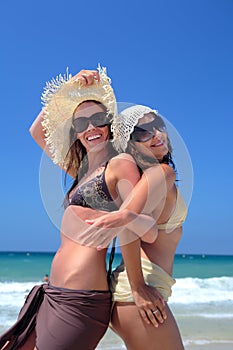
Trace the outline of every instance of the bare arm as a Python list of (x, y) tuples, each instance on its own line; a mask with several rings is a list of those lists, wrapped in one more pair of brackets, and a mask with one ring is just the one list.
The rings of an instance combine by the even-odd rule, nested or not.
[[(96, 227), (106, 228), (121, 227), (126, 227), (140, 236), (139, 232), (137, 231), (142, 230), (143, 226), (148, 227), (144, 218), (151, 219), (145, 215), (138, 215), (136, 214), (144, 213), (150, 216), (153, 212), (153, 218), (157, 219), (160, 215), (163, 209), (166, 198), (168, 192), (174, 184), (175, 174), (173, 170), (168, 165), (162, 164), (164, 165), (157, 165), (146, 170), (139, 181), (135, 186), (130, 193), (125, 193), (124, 188), (121, 182), (118, 185), (119, 191), (124, 200), (119, 210), (115, 212), (106, 214), (99, 218), (85, 221)], [(153, 231), (156, 227), (152, 227)], [(142, 237), (143, 241), (144, 237)]]
[[(42, 109), (32, 124), (29, 130), (30, 133), (32, 137), (42, 150), (52, 159), (53, 157), (45, 141), (45, 131), (42, 125), (42, 123), (44, 119), (45, 113), (43, 109)], [(77, 74), (70, 79), (73, 80), (80, 80), (83, 86), (92, 85), (94, 80), (95, 80), (99, 81), (100, 77), (99, 78), (99, 73), (96, 71), (88, 71), (87, 70), (88, 74), (84, 73), (87, 71), (82, 70)], [(69, 175), (73, 177), (74, 177), (74, 175), (71, 170), (70, 172), (69, 170)]]
[[(121, 249), (124, 262), (129, 282), (135, 303), (138, 308), (139, 313), (143, 320), (148, 324), (152, 323), (155, 327), (158, 327), (159, 323), (163, 323), (166, 318), (166, 313), (164, 308), (165, 304), (162, 297), (155, 287), (153, 287), (146, 285), (144, 279), (141, 266), (140, 249), (140, 239), (137, 239), (126, 245), (121, 245)], [(156, 319), (154, 316), (153, 311), (157, 309), (160, 311)], [(124, 234), (129, 234), (131, 233), (126, 231)]]
[[(162, 298), (155, 288), (145, 285), (145, 284), (141, 268), (140, 249), (140, 240), (132, 232), (124, 229), (119, 236), (121, 246), (122, 254), (124, 260), (129, 281), (136, 305), (137, 305), (139, 312), (141, 316), (147, 324), (152, 323), (156, 328), (158, 325), (158, 321), (162, 323), (166, 316), (164, 311)], [(93, 234), (97, 232), (97, 236), (103, 234), (109, 236), (108, 229), (103, 229), (93, 228), (92, 226), (85, 223), (84, 219), (89, 216), (94, 216), (103, 215), (103, 212), (102, 212), (88, 208), (84, 208), (77, 206), (69, 206), (66, 210), (64, 214), (61, 228), (61, 232), (71, 239), (80, 243), (80, 231), (85, 232), (85, 236), (87, 235), (91, 237), (93, 232)], [(157, 321), (152, 312), (157, 307), (161, 313), (160, 320)], [(91, 240), (86, 244), (93, 247), (95, 243)], [(131, 243), (127, 244), (125, 242), (125, 235)], [(116, 234), (116, 228), (112, 229), (114, 237)]]
[[(132, 234), (126, 230), (123, 233), (123, 239), (121, 233), (119, 236), (122, 254), (135, 303), (137, 305), (140, 315), (147, 324), (151, 323), (156, 327), (158, 327), (159, 323), (163, 323), (166, 318), (163, 299), (156, 289), (145, 284), (141, 268), (140, 249), (140, 239), (133, 239), (130, 244), (125, 244), (125, 236), (127, 237)], [(156, 209), (166, 196), (166, 192), (172, 185), (174, 178), (171, 173), (169, 168), (162, 169), (159, 167), (152, 169), (148, 169), (143, 175), (139, 182), (135, 186), (130, 194), (125, 199), (120, 210), (132, 210), (138, 213), (144, 211), (150, 213)], [(155, 318), (153, 312), (156, 308), (160, 311)], [(107, 217), (104, 215), (103, 219)]]
[[(152, 322), (155, 326), (158, 325), (152, 313), (156, 306), (160, 309), (162, 314), (161, 321), (166, 317), (163, 310), (163, 303), (159, 297), (155, 298), (155, 293), (152, 293), (149, 287), (145, 285), (141, 270), (140, 259), (140, 240), (135, 238), (132, 243), (123, 245), (122, 252), (130, 282), (134, 295), (136, 304), (139, 306), (140, 313), (146, 322)], [(153, 178), (153, 182), (147, 181), (147, 178), (142, 181), (135, 191), (134, 190), (129, 192), (125, 191), (125, 182), (129, 181), (134, 186), (135, 184), (134, 179), (128, 175), (134, 175), (134, 172), (130, 172), (129, 167), (122, 168), (123, 175), (118, 167), (115, 173), (121, 174), (122, 178), (118, 178), (117, 187), (121, 198), (124, 202), (120, 209), (120, 212), (128, 213), (131, 215), (130, 211), (140, 214), (141, 212), (150, 213), (162, 200), (159, 192), (161, 192), (164, 199), (164, 190), (161, 189), (164, 176)], [(108, 216), (111, 216), (110, 223), (113, 218), (112, 214), (105, 214), (102, 220), (106, 221), (99, 221), (98, 227), (104, 227), (103, 223), (107, 224)], [(156, 183), (158, 191), (158, 196), (156, 196), (156, 200), (150, 196), (151, 192), (154, 193), (152, 185), (152, 192), (150, 186), (155, 183)], [(98, 222), (98, 218), (94, 224)], [(156, 292), (154, 288), (152, 292)], [(127, 172), (124, 174), (124, 169)], [(120, 213), (114, 213), (117, 215)]]
[(46, 148), (45, 136), (45, 132), (42, 126), (42, 123), (44, 119), (44, 113), (43, 108), (36, 118), (30, 128), (29, 131), (32, 137), (35, 141), (42, 149), (44, 151), (48, 154), (51, 159), (52, 156), (47, 147)]
[[(174, 171), (167, 165), (153, 167), (145, 171), (142, 177), (128, 196), (126, 196), (123, 192), (122, 197), (126, 197), (118, 213), (112, 213), (104, 215), (103, 217), (95, 220), (89, 221), (100, 227), (113, 227), (110, 225), (122, 224), (126, 223), (125, 222), (124, 214), (125, 210), (132, 210), (139, 213), (142, 211), (147, 212), (155, 212), (157, 217), (159, 216), (168, 192), (174, 184), (175, 176)], [(133, 237), (131, 237), (131, 243), (125, 245), (125, 237), (129, 238), (133, 234), (126, 230), (119, 235), (122, 253), (129, 281), (136, 305), (137, 305), (140, 314), (146, 323), (151, 323), (156, 327), (158, 326), (158, 322), (162, 323), (166, 319), (166, 315), (164, 307), (164, 303), (162, 298), (155, 288), (145, 285), (143, 275), (142, 275), (140, 255), (140, 240)], [(157, 307), (160, 312), (154, 317), (153, 312)]]
[[(136, 184), (133, 190), (126, 191), (127, 185), (127, 181), (129, 181), (129, 167), (122, 167), (122, 169), (127, 169), (127, 174), (122, 174), (119, 162), (113, 164), (113, 171), (114, 173), (117, 169), (119, 174), (117, 187), (120, 196), (124, 202), (119, 211), (112, 213), (106, 214), (99, 219), (86, 221), (95, 223), (94, 225), (95, 229), (99, 228), (96, 232), (96, 237), (101, 237), (101, 233), (108, 234), (103, 231), (109, 227), (118, 227), (117, 231), (120, 242), (123, 257), (129, 281), (131, 287), (135, 302), (139, 310), (139, 313), (146, 323), (151, 323), (156, 327), (158, 326), (158, 322), (162, 323), (166, 316), (164, 309), (164, 303), (162, 297), (156, 290), (156, 289), (146, 285), (145, 284), (141, 268), (140, 249), (140, 241), (137, 236), (127, 229), (119, 230), (119, 226), (126, 227), (130, 217), (131, 220), (130, 225), (133, 222), (137, 222), (139, 216), (128, 209), (129, 208), (139, 212), (151, 203), (151, 210), (157, 205), (154, 199), (149, 196), (148, 191), (155, 190), (154, 185), (151, 189), (150, 181), (157, 184), (157, 186), (161, 187), (162, 179), (158, 178), (156, 180), (155, 169), (153, 173), (149, 172), (148, 177), (145, 177)], [(152, 311), (157, 308), (160, 310), (160, 314), (155, 318)], [(132, 168), (132, 172), (138, 170)], [(162, 178), (164, 178), (164, 174), (162, 174)], [(105, 223), (105, 218), (107, 219)]]

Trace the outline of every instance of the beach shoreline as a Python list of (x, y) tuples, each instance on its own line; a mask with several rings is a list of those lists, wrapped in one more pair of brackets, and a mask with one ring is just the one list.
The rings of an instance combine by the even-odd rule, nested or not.
[[(233, 349), (233, 337), (230, 339), (222, 340), (224, 339), (219, 340), (215, 340), (214, 337), (214, 333), (212, 339), (213, 340), (207, 339), (199, 340), (195, 339), (191, 340), (191, 339), (188, 340), (183, 337), (182, 336), (185, 349), (186, 350), (228, 350)], [(104, 337), (100, 342), (96, 349), (97, 350), (126, 350), (126, 348), (123, 342), (119, 336), (114, 333), (111, 329), (108, 329)]]
[(218, 343), (211, 343), (207, 344), (199, 345), (194, 344), (186, 346), (185, 347), (186, 350), (228, 350), (233, 349), (233, 342), (231, 343), (226, 343), (220, 342)]
[[(172, 295), (169, 300), (169, 306), (173, 313), (178, 324), (183, 341), (186, 350), (226, 350), (233, 349), (232, 323), (233, 321), (233, 297), (232, 293), (233, 285), (233, 256), (217, 256), (179, 255), (175, 257), (174, 272), (174, 276), (176, 283), (173, 287)], [(34, 286), (41, 283), (44, 275), (49, 272), (52, 259), (54, 254), (36, 253), (10, 253), (0, 253), (0, 264), (1, 268), (0, 281), (0, 335), (9, 329), (16, 320), (19, 312), (25, 300), (24, 297)], [(126, 348), (120, 338), (109, 329), (97, 347), (98, 350), (125, 350)], [(120, 263), (121, 259), (121, 255), (117, 253), (114, 262), (114, 267)]]

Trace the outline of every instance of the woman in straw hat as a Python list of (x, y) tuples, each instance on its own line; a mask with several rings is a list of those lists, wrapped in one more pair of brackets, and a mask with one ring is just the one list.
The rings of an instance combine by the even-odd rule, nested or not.
[[(182, 226), (187, 214), (187, 208), (175, 183), (176, 179), (175, 166), (171, 156), (172, 150), (165, 123), (156, 111), (144, 106), (136, 105), (123, 110), (119, 116), (114, 116), (112, 124), (114, 146), (118, 152), (124, 152), (131, 154), (137, 164), (143, 171), (141, 179), (131, 192), (129, 201), (126, 199), (128, 210), (152, 214), (157, 223), (158, 233), (156, 240), (149, 243), (137, 238), (127, 246), (128, 251), (130, 245), (134, 247), (134, 257), (140, 248), (142, 275), (137, 271), (137, 266), (134, 259), (127, 259), (126, 269), (123, 263), (114, 271), (111, 280), (111, 287), (113, 294), (114, 305), (111, 318), (111, 327), (124, 341), (128, 349), (137, 350), (145, 349), (150, 350), (183, 350), (184, 348), (177, 324), (167, 302), (175, 282), (172, 275), (175, 251), (182, 234)], [(121, 210), (92, 220), (86, 221), (96, 228), (104, 228), (123, 227), (128, 221), (128, 217), (124, 210), (124, 203)], [(162, 313), (160, 308), (149, 303), (145, 304), (144, 281), (158, 290), (163, 299), (166, 316)], [(107, 241), (107, 237), (102, 238), (99, 234), (93, 234), (82, 238), (84, 244), (91, 241), (100, 247), (104, 247)], [(120, 248), (125, 251), (126, 245)], [(125, 235), (122, 230), (120, 237)]]
[[(139, 179), (139, 173), (136, 165), (130, 157), (117, 156), (110, 142), (111, 136), (110, 126), (112, 117), (116, 114), (116, 104), (115, 97), (108, 78), (104, 69), (100, 69), (92, 77), (92, 82), (83, 87), (82, 78), (89, 79), (82, 75), (78, 79), (65, 76), (60, 76), (47, 85), (43, 96), (44, 108), (31, 127), (31, 134), (38, 143), (53, 160), (57, 164), (74, 178), (74, 182), (67, 194), (65, 200), (65, 214), (63, 218), (61, 230), (61, 244), (53, 260), (50, 275), (50, 282), (33, 288), (29, 294), (14, 326), (0, 337), (0, 348), (5, 350), (14, 349), (28, 350), (39, 349), (59, 350), (94, 349), (106, 331), (110, 320), (111, 295), (107, 281), (105, 261), (107, 249), (98, 250), (94, 247), (81, 245), (76, 237), (77, 231), (76, 223), (80, 224), (78, 231), (90, 226), (81, 220), (77, 221), (72, 218), (76, 213), (75, 209), (81, 206), (106, 211), (117, 210), (122, 201)], [(163, 314), (163, 306), (159, 299), (158, 294), (153, 294), (151, 289), (146, 287), (147, 291), (151, 298), (156, 297), (158, 307)], [(153, 219), (142, 216), (147, 228), (153, 228), (154, 223)], [(119, 185), (122, 179), (126, 180), (123, 186)], [(131, 184), (128, 190), (125, 184)]]

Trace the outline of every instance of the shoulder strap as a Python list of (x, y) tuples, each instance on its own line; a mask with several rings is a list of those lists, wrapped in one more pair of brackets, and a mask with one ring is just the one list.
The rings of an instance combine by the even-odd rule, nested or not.
[(107, 276), (108, 285), (110, 285), (110, 282), (112, 270), (112, 265), (114, 260), (115, 254), (115, 253), (116, 238), (115, 236), (112, 242), (112, 246), (110, 254), (108, 267)]

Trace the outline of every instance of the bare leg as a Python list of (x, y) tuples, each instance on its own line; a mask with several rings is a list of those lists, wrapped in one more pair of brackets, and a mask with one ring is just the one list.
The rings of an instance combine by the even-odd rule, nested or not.
[(123, 340), (128, 350), (139, 350), (143, 349), (148, 350), (184, 350), (184, 348), (178, 327), (172, 313), (166, 304), (166, 309), (167, 319), (157, 328), (151, 325), (147, 325), (140, 316), (137, 308), (134, 303), (115, 303), (112, 314), (111, 327)]
[(33, 331), (32, 331), (26, 341), (22, 346), (17, 349), (18, 350), (36, 350), (35, 344), (36, 340), (36, 334), (35, 330)]
[[(37, 350), (35, 346), (36, 335), (35, 331), (32, 331), (31, 333), (24, 344), (20, 347), (16, 349), (18, 350)], [(11, 349), (12, 345), (14, 342), (14, 337), (13, 339), (7, 342), (1, 349), (2, 350), (6, 350)]]
[(12, 339), (12, 341), (8, 341), (1, 349), (2, 350), (6, 350), (10, 349), (11, 345), (13, 341)]

